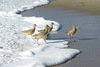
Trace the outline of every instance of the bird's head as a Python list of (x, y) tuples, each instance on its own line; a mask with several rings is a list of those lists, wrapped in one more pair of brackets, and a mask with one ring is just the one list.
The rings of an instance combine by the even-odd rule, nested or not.
[(33, 26), (38, 26), (35, 24), (33, 24)]
[(78, 27), (79, 26), (73, 25), (73, 28), (82, 29)]

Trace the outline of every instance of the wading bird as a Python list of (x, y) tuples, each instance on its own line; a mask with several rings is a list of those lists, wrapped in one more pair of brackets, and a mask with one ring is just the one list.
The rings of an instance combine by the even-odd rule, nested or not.
[(35, 24), (34, 24), (32, 29), (25, 30), (21, 31), (27, 36), (30, 35), (31, 37), (34, 33), (37, 25)]
[(73, 26), (69, 31), (65, 32), (66, 34), (70, 36), (70, 40), (71, 39), (73, 35), (77, 32), (77, 27), (78, 26), (74, 25)]
[(50, 35), (51, 32), (53, 28), (54, 23), (52, 22), (50, 25), (49, 29), (48, 30), (47, 38), (51, 38)]
[(53, 22), (50, 24), (50, 28), (48, 29), (48, 33), (49, 35), (51, 31), (52, 31), (54, 23)]
[[(48, 31), (47, 38), (50, 38), (50, 36), (49, 36), (53, 28), (54, 23), (53, 22), (50, 24), (50, 28), (48, 25)], [(44, 32), (45, 30), (44, 28), (43, 30), (39, 30), (38, 32)]]
[(44, 31), (39, 32), (41, 33), (35, 34), (33, 36), (36, 40), (37, 38), (37, 42), (36, 42), (39, 46), (38, 40), (40, 39), (44, 39), (45, 43), (47, 43), (45, 39), (47, 37), (48, 33), (49, 26), (47, 24), (44, 30)]

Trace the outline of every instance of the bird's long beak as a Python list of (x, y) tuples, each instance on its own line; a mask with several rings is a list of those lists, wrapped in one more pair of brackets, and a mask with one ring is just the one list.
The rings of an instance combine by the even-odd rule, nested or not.
[(82, 29), (80, 27), (76, 27), (78, 29)]

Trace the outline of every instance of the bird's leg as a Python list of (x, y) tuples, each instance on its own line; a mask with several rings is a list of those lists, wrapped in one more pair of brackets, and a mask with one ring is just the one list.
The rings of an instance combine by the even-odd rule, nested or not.
[(73, 36), (70, 36), (70, 41), (72, 42), (76, 42), (76, 41)]
[(32, 38), (34, 41), (36, 43), (35, 39), (32, 37)]
[(70, 42), (72, 38), (70, 35)]
[(71, 36), (71, 39), (74, 40), (74, 38), (75, 37)]
[(40, 45), (38, 42), (39, 39), (37, 39), (37, 44)]
[(71, 34), (69, 37), (69, 42), (71, 42), (72, 38)]
[(24, 38), (25, 40), (26, 38), (26, 34)]
[(48, 44), (46, 41), (46, 39), (44, 39), (45, 43)]
[(32, 37), (32, 38), (34, 41), (36, 43), (35, 39)]
[(52, 36), (48, 35), (49, 38), (52, 38), (50, 37)]
[(51, 38), (49, 34), (47, 35), (47, 39), (50, 39)]
[(77, 41), (76, 38), (72, 37), (72, 41), (75, 42)]

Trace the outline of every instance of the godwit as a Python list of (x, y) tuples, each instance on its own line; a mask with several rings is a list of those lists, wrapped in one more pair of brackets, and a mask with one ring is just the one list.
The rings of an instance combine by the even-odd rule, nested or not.
[(71, 39), (73, 35), (77, 32), (77, 27), (78, 26), (74, 25), (73, 26), (69, 31), (65, 32), (66, 34), (70, 36), (70, 40)]
[(52, 22), (50, 25), (49, 29), (48, 30), (47, 38), (51, 38), (50, 35), (51, 32), (53, 28), (54, 23)]
[(50, 28), (48, 29), (48, 33), (49, 35), (51, 31), (52, 31), (54, 23), (53, 22), (50, 24)]
[[(53, 28), (54, 23), (53, 22), (50, 24), (50, 28), (48, 25), (48, 31), (47, 38), (50, 38), (50, 36), (49, 36)], [(38, 32), (44, 32), (45, 30), (44, 28), (43, 30), (39, 30)]]
[[(32, 36), (34, 33), (37, 25), (35, 24), (34, 24), (32, 29), (25, 30), (21, 31), (27, 36), (30, 35), (32, 37)], [(34, 38), (32, 38), (32, 39), (33, 39)]]
[(36, 39), (37, 39), (37, 43), (39, 46), (38, 41), (40, 39), (44, 39), (45, 42), (47, 43), (45, 39), (47, 36), (49, 27), (47, 24), (44, 30), (44, 31), (41, 32), (32, 36)]

